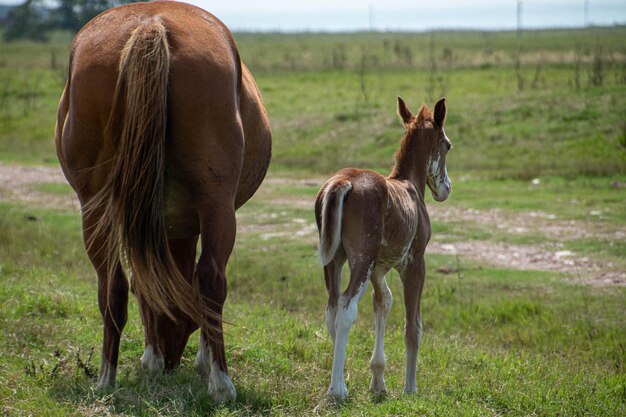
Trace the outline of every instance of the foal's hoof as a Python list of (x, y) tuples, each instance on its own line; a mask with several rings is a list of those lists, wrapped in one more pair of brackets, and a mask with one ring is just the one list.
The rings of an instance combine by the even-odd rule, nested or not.
[(236, 390), (232, 382), (227, 374), (218, 370), (216, 370), (211, 372), (209, 379), (209, 384), (208, 386), (209, 394), (214, 401), (219, 404), (226, 403), (234, 403), (236, 399)]
[(408, 387), (410, 388), (405, 387), (404, 390), (404, 394), (407, 395), (413, 395), (417, 393), (417, 391), (415, 387)]
[(158, 356), (151, 345), (145, 347), (143, 355), (141, 359), (141, 363), (142, 369), (152, 373), (161, 373), (164, 368), (164, 361), (163, 357)]
[(340, 402), (344, 401), (347, 397), (348, 396), (348, 392), (347, 388), (345, 384), (340, 384), (342, 385), (335, 386), (331, 385), (328, 389), (326, 395), (331, 398), (335, 400), (336, 402)]
[(379, 378), (372, 378), (370, 384), (369, 390), (372, 394), (377, 395), (385, 395), (387, 394), (386, 387), (384, 380), (385, 379)]

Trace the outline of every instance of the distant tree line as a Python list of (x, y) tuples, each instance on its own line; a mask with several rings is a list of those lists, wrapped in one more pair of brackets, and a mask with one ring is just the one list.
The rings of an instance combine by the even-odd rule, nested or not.
[(57, 0), (54, 6), (50, 6), (50, 2), (43, 0), (26, 0), (23, 4), (16, 6), (9, 11), (8, 18), (9, 23), (3, 35), (4, 40), (9, 41), (19, 39), (28, 39), (38, 41), (47, 41), (49, 31), (54, 30), (68, 30), (76, 33), (86, 23), (104, 10), (123, 4), (133, 2), (138, 0)]

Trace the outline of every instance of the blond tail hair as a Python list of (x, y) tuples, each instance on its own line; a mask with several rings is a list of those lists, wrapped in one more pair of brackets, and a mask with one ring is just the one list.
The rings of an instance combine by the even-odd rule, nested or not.
[(152, 18), (141, 23), (132, 33), (121, 53), (118, 76), (112, 109), (106, 132), (107, 139), (115, 150), (110, 172), (105, 185), (86, 206), (86, 210), (98, 211), (101, 215), (94, 229), (92, 244), (97, 236), (106, 237), (105, 255), (110, 277), (119, 266), (122, 259), (132, 274), (132, 287), (138, 298), (146, 302), (154, 311), (167, 314), (170, 318), (176, 320), (172, 308), (177, 308), (206, 330), (210, 327), (208, 318), (216, 318), (217, 314), (212, 312), (196, 286), (186, 281), (177, 267), (168, 246), (164, 210), (165, 141), (167, 122), (167, 95), (170, 66), (170, 54), (166, 28), (158, 18)]

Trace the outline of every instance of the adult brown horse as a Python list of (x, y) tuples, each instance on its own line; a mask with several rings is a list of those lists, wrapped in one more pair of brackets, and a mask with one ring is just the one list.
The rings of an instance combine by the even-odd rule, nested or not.
[[(74, 39), (70, 54), (69, 78), (59, 104), (56, 137), (57, 152), (64, 173), (77, 194), (83, 210), (83, 231), (87, 252), (98, 274), (98, 301), (104, 324), (104, 341), (98, 388), (115, 387), (120, 337), (126, 321), (129, 284), (124, 271), (131, 272), (130, 287), (139, 300), (146, 345), (141, 365), (152, 370), (171, 369), (178, 364), (190, 334), (200, 326), (203, 334), (195, 366), (209, 373), (209, 391), (216, 401), (233, 401), (237, 393), (227, 373), (222, 327), (222, 310), (227, 288), (225, 269), (235, 241), (236, 226), (235, 211), (253, 195), (265, 176), (271, 153), (271, 129), (256, 83), (240, 59), (232, 34), (216, 17), (197, 7), (177, 2), (134, 3), (106, 11), (87, 24)], [(201, 255), (196, 263), (198, 235), (201, 241)]]
[[(385, 279), (386, 273), (392, 268), (398, 270), (404, 287), (406, 363), (405, 393), (416, 392), (416, 363), (422, 332), (420, 301), (425, 278), (424, 252), (431, 235), (430, 222), (424, 199), (427, 184), (435, 200), (442, 201), (448, 197), (451, 187), (444, 161), (451, 144), (443, 129), (446, 112), (445, 98), (435, 104), (434, 116), (426, 106), (422, 106), (417, 116), (413, 116), (402, 99), (398, 96), (398, 112), (407, 130), (396, 155), (396, 163), (388, 178), (370, 170), (348, 169), (340, 170), (323, 185), (316, 199), (315, 212), (320, 238), (319, 252), (329, 297), (326, 312), (326, 323), (334, 345), (334, 360), (328, 395), (338, 400), (344, 400), (348, 393), (344, 380), (344, 369), (348, 334), (357, 316), (357, 305), (371, 280), (373, 288), (372, 298), (376, 319), (375, 347), (370, 363), (372, 374), (370, 390), (377, 393), (385, 392), (384, 371), (386, 363), (383, 340), (386, 321), (393, 299)], [(350, 270), (350, 282), (340, 297), (342, 268), (347, 259)]]

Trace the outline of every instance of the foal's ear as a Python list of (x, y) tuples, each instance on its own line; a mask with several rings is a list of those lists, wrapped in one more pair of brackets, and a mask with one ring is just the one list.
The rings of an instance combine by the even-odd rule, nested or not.
[(400, 117), (404, 125), (407, 126), (413, 121), (414, 117), (413, 115), (406, 105), (403, 99), (399, 96), (397, 97), (398, 101), (398, 114)]
[(445, 97), (437, 101), (435, 105), (434, 112), (434, 119), (435, 125), (440, 126), (438, 127), (443, 127), (446, 115), (446, 110)]

